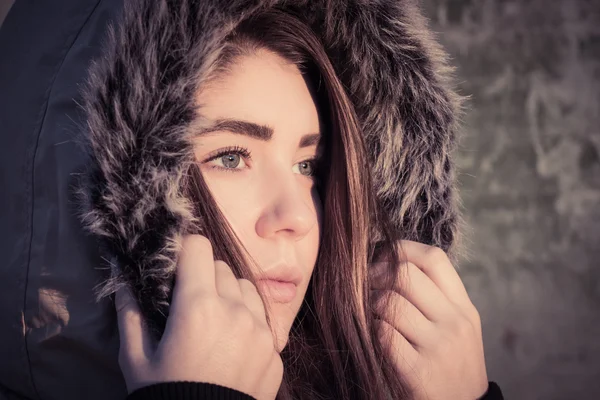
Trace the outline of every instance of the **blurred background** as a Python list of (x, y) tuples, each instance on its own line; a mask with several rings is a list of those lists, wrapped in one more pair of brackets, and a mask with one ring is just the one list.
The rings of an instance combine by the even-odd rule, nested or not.
[(499, 382), (507, 399), (547, 400), (600, 399), (600, 0), (422, 0), (424, 11), (456, 66), (460, 92), (471, 97), (464, 120), (465, 130), (458, 156), (461, 190), (469, 231), (468, 236), (471, 258), (460, 266), (460, 273), (475, 304), (482, 315), (488, 377)]

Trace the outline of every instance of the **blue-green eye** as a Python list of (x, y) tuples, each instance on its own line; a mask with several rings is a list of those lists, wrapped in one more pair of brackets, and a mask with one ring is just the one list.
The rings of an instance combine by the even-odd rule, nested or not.
[(301, 174), (309, 176), (312, 176), (314, 172), (314, 169), (312, 163), (313, 162), (307, 161), (300, 163), (299, 167)]
[(241, 158), (239, 154), (230, 154), (222, 156), (219, 159), (225, 168), (235, 168), (240, 164)]
[(239, 170), (245, 168), (246, 164), (245, 160), (250, 160), (251, 158), (250, 152), (246, 149), (241, 147), (236, 146), (221, 150), (207, 159), (204, 163), (212, 164), (214, 168), (231, 171)]
[(298, 166), (298, 173), (299, 173), (306, 176), (313, 176), (315, 172), (315, 161), (313, 160), (306, 160), (296, 164), (294, 167)]

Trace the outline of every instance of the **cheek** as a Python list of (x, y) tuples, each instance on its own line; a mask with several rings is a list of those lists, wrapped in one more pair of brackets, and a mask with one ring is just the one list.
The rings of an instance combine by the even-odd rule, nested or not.
[[(260, 262), (262, 253), (268, 250), (264, 240), (257, 235), (256, 228), (257, 221), (263, 215), (268, 212), (265, 194), (273, 184), (269, 179), (261, 178), (258, 174), (246, 173), (212, 172), (204, 172), (204, 178), (207, 185), (220, 210), (236, 234), (253, 257)], [(311, 187), (305, 182), (299, 180), (299, 192), (304, 192), (302, 201), (314, 218), (314, 225), (306, 235), (294, 244), (295, 255), (302, 264), (308, 274), (312, 273), (317, 259), (321, 237), (323, 212), (320, 197), (315, 187)]]
[(205, 181), (211, 193), (221, 212), (235, 233), (246, 247), (254, 229), (253, 219), (259, 210), (260, 205), (258, 200), (256, 184), (252, 181), (251, 177), (245, 177), (245, 179), (239, 179), (239, 177), (229, 177), (230, 172), (211, 172), (203, 174)]
[(303, 255), (303, 261), (309, 278), (313, 272), (317, 259), (319, 251), (322, 235), (323, 208), (322, 203), (315, 187), (314, 189), (313, 187), (310, 198), (306, 201), (311, 201), (316, 221), (314, 226), (303, 239), (298, 243), (301, 247), (299, 252)]
[(316, 186), (313, 186), (311, 193), (312, 202), (314, 207), (316, 218), (316, 228), (314, 233), (313, 231), (314, 238), (311, 240), (314, 240), (315, 254), (315, 260), (318, 253), (322, 235), (323, 223), (323, 206), (321, 198), (317, 190)]

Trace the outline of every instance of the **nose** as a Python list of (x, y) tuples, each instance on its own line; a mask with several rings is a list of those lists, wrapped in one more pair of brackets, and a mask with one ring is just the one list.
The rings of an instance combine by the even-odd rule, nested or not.
[(256, 233), (262, 238), (271, 238), (282, 235), (298, 241), (312, 230), (318, 228), (318, 210), (321, 204), (315, 189), (311, 189), (297, 179), (305, 179), (293, 174), (285, 174), (274, 180), (266, 182), (264, 193), (264, 207), (255, 225)]

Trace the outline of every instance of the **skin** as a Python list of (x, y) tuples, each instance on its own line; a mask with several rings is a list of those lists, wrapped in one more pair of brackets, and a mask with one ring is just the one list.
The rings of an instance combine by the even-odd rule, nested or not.
[(261, 400), (274, 400), (283, 378), (283, 364), (274, 342), (271, 330), (267, 324), (263, 303), (255, 287), (250, 281), (236, 278), (230, 268), (223, 261), (214, 261), (211, 243), (206, 237), (191, 234), (182, 241), (183, 248), (178, 261), (177, 278), (165, 331), (159, 343), (153, 344), (144, 326), (138, 305), (126, 289), (118, 290), (115, 298), (120, 339), (119, 363), (129, 393), (156, 383), (177, 381), (206, 382), (238, 390)]
[[(151, 345), (142, 324), (139, 309), (126, 290), (119, 291), (116, 296), (121, 343), (119, 361), (129, 392), (152, 383), (184, 380), (215, 383), (242, 391), (260, 399), (274, 399), (281, 382), (283, 369), (279, 354), (286, 344), (291, 325), (298, 312), (316, 261), (320, 237), (321, 205), (305, 161), (317, 156), (317, 146), (299, 147), (302, 136), (320, 131), (319, 117), (311, 93), (298, 69), (273, 53), (262, 51), (258, 54), (240, 59), (228, 74), (204, 88), (197, 99), (205, 116), (211, 120), (240, 119), (270, 126), (274, 130), (270, 140), (260, 140), (224, 130), (205, 132), (195, 140), (195, 153), (206, 181), (221, 210), (256, 264), (253, 271), (258, 274), (281, 263), (289, 263), (303, 272), (294, 301), (283, 305), (268, 298), (272, 310), (273, 332), (268, 329), (263, 305), (253, 285), (248, 280), (236, 279), (226, 263), (213, 260), (211, 245), (205, 237), (195, 235), (186, 237), (178, 266), (174, 298), (165, 333), (158, 345)], [(380, 326), (380, 337), (397, 369), (414, 391), (416, 399), (474, 399), (483, 395), (487, 387), (480, 318), (454, 268), (442, 250), (416, 242), (401, 241), (408, 263), (403, 266), (393, 291), (382, 290), (379, 279), (389, 272), (385, 260), (371, 267), (372, 288), (391, 301), (389, 308), (378, 300), (371, 305)], [(251, 159), (230, 155), (214, 157), (215, 152), (231, 146), (242, 146), (251, 152)]]
[[(384, 262), (372, 265), (372, 290), (380, 292), (380, 300), (374, 302), (373, 308), (379, 323), (381, 342), (386, 344), (390, 355), (400, 375), (404, 377), (418, 399), (478, 399), (487, 392), (488, 381), (485, 363), (480, 315), (470, 299), (458, 274), (444, 251), (439, 248), (412, 241), (401, 241), (400, 245), (406, 259), (395, 282), (394, 290), (382, 290), (378, 277), (385, 276), (389, 267)], [(388, 307), (383, 303), (388, 300), (392, 300)]]
[[(271, 140), (262, 140), (221, 129), (200, 135), (195, 142), (195, 155), (200, 164), (205, 181), (222, 212), (254, 261), (253, 271), (257, 276), (281, 264), (288, 264), (301, 271), (302, 280), (297, 287), (297, 295), (291, 303), (277, 303), (266, 293), (272, 312), (278, 349), (281, 351), (287, 342), (290, 328), (301, 306), (317, 257), (320, 239), (321, 204), (316, 190), (314, 177), (309, 175), (305, 161), (317, 158), (317, 145), (299, 147), (303, 136), (320, 133), (320, 122), (315, 103), (306, 83), (298, 68), (271, 52), (262, 51), (254, 57), (244, 57), (234, 64), (230, 74), (206, 86), (197, 98), (203, 116), (213, 121), (225, 119), (243, 120), (271, 127), (273, 131)], [(236, 145), (250, 152), (250, 157), (239, 156), (230, 150), (227, 155), (211, 160), (216, 153)]]

